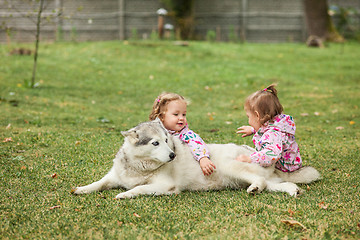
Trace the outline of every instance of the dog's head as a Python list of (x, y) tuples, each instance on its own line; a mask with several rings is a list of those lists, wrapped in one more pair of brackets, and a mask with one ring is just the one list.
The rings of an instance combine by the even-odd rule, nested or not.
[(174, 160), (176, 156), (174, 147), (173, 138), (163, 126), (160, 120), (156, 119), (156, 120), (150, 122), (146, 122), (142, 123), (135, 127), (127, 131), (122, 132), (122, 134), (125, 138), (124, 146), (127, 153), (131, 155), (138, 160), (146, 167), (148, 167), (144, 165), (152, 165), (154, 167), (153, 165), (161, 165), (168, 162)]

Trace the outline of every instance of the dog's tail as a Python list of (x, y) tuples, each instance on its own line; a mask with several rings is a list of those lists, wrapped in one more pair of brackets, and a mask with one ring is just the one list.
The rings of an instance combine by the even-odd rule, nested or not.
[(319, 172), (314, 168), (309, 166), (305, 166), (293, 172), (283, 172), (279, 170), (276, 169), (275, 172), (281, 179), (288, 182), (299, 183), (309, 183), (320, 180), (321, 176)]

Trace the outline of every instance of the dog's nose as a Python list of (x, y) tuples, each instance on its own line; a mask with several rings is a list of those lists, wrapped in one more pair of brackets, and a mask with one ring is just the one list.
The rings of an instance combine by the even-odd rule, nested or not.
[(176, 156), (176, 154), (172, 152), (173, 153), (170, 153), (169, 157), (172, 161)]

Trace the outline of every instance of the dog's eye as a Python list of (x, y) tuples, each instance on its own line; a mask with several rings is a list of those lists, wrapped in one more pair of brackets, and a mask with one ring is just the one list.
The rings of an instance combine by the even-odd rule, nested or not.
[(151, 143), (155, 146), (158, 146), (159, 144), (159, 142), (157, 141)]

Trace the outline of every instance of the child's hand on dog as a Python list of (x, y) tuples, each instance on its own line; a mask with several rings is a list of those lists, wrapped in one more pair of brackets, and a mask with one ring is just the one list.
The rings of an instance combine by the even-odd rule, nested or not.
[(237, 161), (251, 163), (251, 158), (249, 156), (245, 155), (239, 155), (236, 159)]
[(202, 158), (201, 158), (199, 162), (200, 162), (200, 166), (202, 170), (204, 175), (206, 176), (211, 175), (216, 167), (208, 157), (204, 157)]

